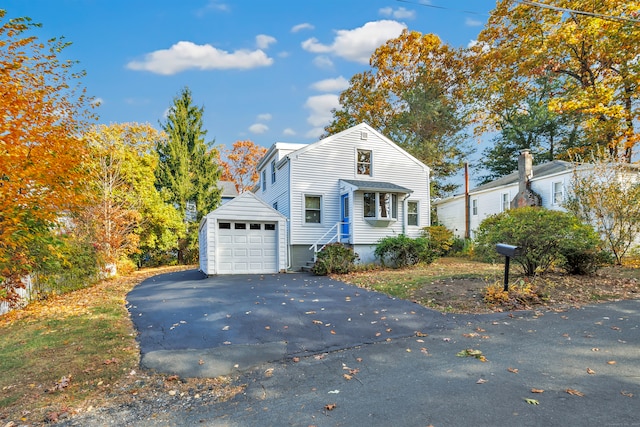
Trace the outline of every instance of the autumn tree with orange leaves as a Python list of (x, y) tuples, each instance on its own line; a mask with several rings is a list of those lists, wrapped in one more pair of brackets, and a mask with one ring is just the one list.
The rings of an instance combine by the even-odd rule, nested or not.
[(0, 299), (14, 304), (18, 297), (17, 289), (24, 287), (21, 279), (30, 272), (57, 258), (50, 231), (58, 226), (65, 213), (75, 211), (84, 201), (83, 195), (86, 170), (83, 166), (88, 148), (80, 136), (91, 118), (90, 103), (79, 83), (83, 73), (74, 70), (75, 62), (59, 59), (60, 54), (67, 45), (66, 41), (54, 39), (43, 42), (28, 32), (38, 26), (28, 18), (6, 19), (6, 11), (0, 10)]
[(230, 150), (229, 149), (223, 150), (227, 160), (221, 162), (223, 169), (221, 180), (234, 182), (238, 194), (249, 190), (257, 184), (260, 178), (257, 169), (257, 165), (268, 149), (257, 145), (249, 140), (235, 142)]

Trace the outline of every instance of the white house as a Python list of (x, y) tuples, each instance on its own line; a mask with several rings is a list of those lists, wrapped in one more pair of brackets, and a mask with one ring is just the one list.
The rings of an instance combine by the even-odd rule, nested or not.
[(358, 254), (362, 263), (374, 262), (373, 252), (377, 242), (383, 237), (402, 234), (417, 238), (422, 228), (430, 224), (430, 198), (429, 189), (430, 169), (424, 164), (367, 124), (361, 124), (308, 145), (285, 143), (277, 143), (270, 147), (258, 166), (261, 179), (255, 190), (256, 195), (288, 219), (288, 239), (291, 269), (299, 269), (314, 259), (315, 253), (325, 244), (338, 241), (350, 245)]
[(457, 237), (474, 237), (475, 232), (482, 221), (489, 216), (502, 212), (513, 206), (520, 206), (523, 199), (519, 197), (538, 199), (534, 203), (549, 209), (565, 210), (562, 206), (567, 195), (567, 191), (570, 186), (574, 167), (574, 163), (558, 160), (533, 166), (530, 152), (526, 150), (521, 153), (518, 171), (472, 189), (466, 194), (460, 194), (434, 202), (438, 222), (453, 231)]
[(286, 218), (250, 192), (245, 192), (225, 203), (201, 219), (199, 229), (199, 254), (200, 270), (207, 275), (220, 274), (274, 273), (285, 271), (288, 267), (287, 227)]

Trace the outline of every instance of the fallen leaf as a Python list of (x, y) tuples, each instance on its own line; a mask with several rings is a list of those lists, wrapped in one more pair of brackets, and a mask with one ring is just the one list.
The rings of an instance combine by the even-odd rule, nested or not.
[(535, 399), (525, 398), (525, 402), (532, 405), (539, 405), (539, 401)]
[(270, 330), (270, 326), (265, 326), (265, 330)]
[(583, 395), (585, 394), (577, 390), (573, 389), (565, 389), (566, 393), (577, 396), (581, 397), (585, 396)]
[(411, 352), (411, 350), (412, 349), (408, 348), (407, 347), (406, 352)]
[(476, 384), (483, 384), (487, 382), (488, 382), (488, 380), (480, 378), (480, 380), (479, 378), (476, 382)]
[(591, 351), (596, 352), (600, 351), (599, 350), (599, 348), (595, 348), (595, 347), (591, 349)]
[(325, 409), (328, 411), (330, 411), (334, 410), (337, 406), (337, 404), (336, 403), (333, 403), (325, 405)]
[(382, 333), (378, 332), (374, 335), (377, 337), (381, 336), (381, 334)]
[(324, 358), (325, 358), (325, 354), (317, 354), (319, 355), (315, 355), (314, 358), (316, 360), (320, 360)]
[(607, 362), (607, 364), (612, 365), (616, 364), (617, 362), (613, 360), (611, 360)]
[(418, 331), (416, 331), (415, 334), (417, 337), (427, 337), (428, 335), (428, 334)]
[(309, 311), (305, 312), (306, 315), (315, 314), (316, 314), (316, 311)]
[(462, 337), (469, 338), (474, 338), (480, 335), (476, 333), (466, 333), (462, 335), (464, 336)]
[(300, 358), (298, 357), (293, 357), (292, 360), (294, 363), (298, 363), (300, 360)]
[(363, 359), (359, 357), (357, 358), (356, 359), (357, 362), (362, 362), (363, 360)]
[(335, 330), (331, 330), (330, 333), (334, 335), (336, 334)]
[(312, 323), (315, 324), (322, 325), (325, 323), (319, 320), (313, 320)]
[(199, 365), (203, 365), (205, 363), (204, 360), (201, 359), (198, 361)]
[(230, 327), (230, 326), (227, 325), (223, 327), (222, 330), (224, 331), (228, 331)]
[(589, 368), (586, 369), (587, 373), (592, 375), (596, 373), (593, 369)]
[(172, 375), (168, 377), (167, 376), (166, 381), (176, 381), (180, 378), (179, 377), (178, 375)]
[(612, 330), (616, 330), (616, 331), (620, 330), (620, 328), (616, 326), (612, 326), (611, 328)]
[(510, 367), (506, 369), (509, 371), (509, 372), (517, 374), (519, 372), (517, 368), (512, 368)]
[(270, 368), (266, 369), (264, 373), (265, 375), (265, 377), (269, 377), (273, 376), (274, 368)]
[(545, 390), (541, 389), (532, 388), (531, 391), (533, 393), (543, 393), (544, 391)]
[(350, 380), (354, 377), (352, 375), (348, 374), (344, 373), (346, 374), (343, 374), (343, 376), (346, 380)]
[(633, 393), (624, 391), (621, 391), (621, 394), (624, 396), (629, 397), (633, 397), (634, 395)]

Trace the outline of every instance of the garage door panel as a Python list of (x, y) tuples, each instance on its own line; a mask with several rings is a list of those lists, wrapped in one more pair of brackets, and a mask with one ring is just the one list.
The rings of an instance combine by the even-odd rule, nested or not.
[[(227, 222), (224, 228), (219, 228), (217, 253), (218, 257), (218, 274), (268, 273), (274, 273), (278, 271), (277, 260), (277, 236), (274, 223), (260, 223), (253, 222)], [(266, 224), (270, 224), (272, 227), (265, 227)], [(274, 228), (270, 230), (266, 228)]]

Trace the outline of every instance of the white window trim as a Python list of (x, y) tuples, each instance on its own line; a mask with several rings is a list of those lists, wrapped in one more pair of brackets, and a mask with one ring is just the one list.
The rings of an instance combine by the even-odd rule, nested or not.
[[(420, 201), (418, 200), (407, 200), (406, 219), (406, 223), (408, 227), (420, 227)], [(411, 224), (409, 224), (409, 204), (411, 203), (415, 203), (417, 208), (416, 213), (417, 216), (415, 225)]]
[[(361, 148), (355, 148), (355, 175), (358, 176), (368, 176), (373, 177), (373, 169), (374, 157), (373, 150), (369, 149)], [(358, 169), (359, 159), (358, 152), (360, 152), (361, 151), (366, 151), (370, 153), (369, 170), (369, 174), (361, 174)]]
[[(379, 191), (364, 191), (362, 195), (363, 218), (366, 220), (387, 221), (397, 221), (398, 212), (397, 205), (398, 198), (396, 193), (391, 192)], [(375, 216), (365, 216), (364, 207), (364, 198), (366, 193), (371, 193), (375, 194), (374, 199), (374, 208)], [(390, 206), (388, 214), (388, 217), (383, 217), (379, 216), (380, 208), (380, 194), (388, 194), (390, 197)], [(397, 217), (393, 217), (394, 209), (393, 203), (394, 199), (395, 194), (396, 206), (395, 212)]]
[[(302, 196), (302, 224), (306, 226), (322, 226), (324, 218), (323, 209), (324, 199), (323, 195), (319, 194), (309, 193), (303, 193)], [(306, 222), (306, 204), (305, 202), (307, 197), (316, 197), (320, 198), (320, 206), (319, 210), (320, 214), (320, 222), (316, 223), (317, 222)]]
[[(550, 189), (551, 197), (551, 206), (560, 206), (564, 203), (565, 199), (565, 193), (564, 182), (562, 181), (555, 181), (551, 182), (551, 191)], [(556, 202), (556, 195), (555, 188), (556, 184), (559, 184), (561, 188), (561, 191), (559, 192), (560, 196), (560, 203)]]
[(275, 160), (272, 160), (270, 164), (271, 170), (271, 182), (272, 184), (276, 182), (276, 164)]
[[(504, 212), (510, 209), (510, 193), (508, 192), (504, 192), (500, 194), (501, 212)], [(506, 195), (506, 200), (505, 198)]]

